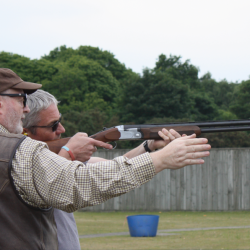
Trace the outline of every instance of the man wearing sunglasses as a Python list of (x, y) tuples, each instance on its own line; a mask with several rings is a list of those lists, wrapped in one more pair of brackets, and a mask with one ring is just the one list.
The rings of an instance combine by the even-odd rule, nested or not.
[(43, 94), (47, 92), (40, 90), (35, 92), (32, 98), (28, 97), (28, 101), (27, 103), (29, 107), (30, 111), (26, 116), (23, 121), (24, 133), (28, 135), (30, 138), (41, 141), (48, 141), (58, 139), (62, 136), (60, 135), (65, 132), (65, 130), (61, 123), (62, 116), (59, 112), (57, 106), (58, 102), (52, 95), (48, 94)]
[[(48, 141), (58, 139), (62, 136), (60, 135), (66, 131), (61, 123), (61, 115), (57, 107), (58, 103), (57, 99), (52, 95), (42, 90), (37, 90), (36, 92), (28, 96), (28, 100), (27, 103), (31, 111), (28, 113), (23, 121), (23, 130), (26, 135), (33, 139), (41, 141)], [(54, 209), (54, 216), (57, 227), (58, 249), (61, 250), (80, 250), (80, 246), (78, 232), (73, 213), (68, 213), (58, 209)], [(94, 152), (94, 148), (90, 153)]]
[[(42, 141), (48, 141), (58, 139), (60, 138), (61, 134), (66, 131), (61, 123), (61, 114), (60, 114), (57, 106), (59, 102), (57, 100), (54, 96), (47, 92), (42, 90), (37, 90), (36, 92), (28, 96), (27, 103), (31, 111), (28, 113), (23, 121), (24, 133), (31, 138)], [(67, 213), (58, 209), (54, 209), (54, 213), (55, 219), (57, 226), (57, 233), (59, 248), (59, 250), (76, 250), (80, 249), (78, 234), (76, 224), (74, 218), (73, 213)], [(175, 131), (172, 132), (164, 131), (164, 140), (160, 141), (149, 141), (149, 147), (153, 150), (161, 148), (170, 142), (170, 139), (173, 140), (181, 136)], [(104, 161), (107, 160), (102, 158), (96, 157), (91, 157), (88, 162), (92, 163), (100, 161)], [(146, 152), (145, 151), (143, 144), (138, 147), (137, 152), (133, 153), (133, 155), (142, 153)], [(94, 153), (94, 149), (89, 152), (90, 157)], [(126, 156), (129, 158), (129, 152)]]
[[(161, 150), (155, 152), (142, 154), (131, 159), (121, 156), (109, 161), (103, 161), (93, 164), (82, 164), (86, 157), (86, 139), (91, 145), (110, 148), (108, 144), (94, 140), (83, 133), (78, 133), (70, 139), (63, 149), (56, 155), (48, 149), (46, 143), (32, 139), (21, 134), (22, 130), (22, 120), (29, 111), (29, 107), (24, 105), (24, 96), (0, 96), (0, 219), (0, 227), (4, 229), (0, 233), (0, 249), (58, 249), (58, 244), (52, 207), (68, 212), (73, 212), (83, 207), (97, 205), (109, 199), (128, 192), (152, 179), (154, 175), (165, 169), (178, 169), (188, 165), (205, 163), (202, 157), (208, 156), (210, 147), (205, 138), (195, 138), (195, 135), (178, 138), (170, 143)], [(31, 94), (42, 86), (39, 84), (25, 82), (11, 70), (0, 68), (0, 94)], [(50, 126), (59, 119), (59, 115), (51, 124), (42, 124), (38, 126)]]

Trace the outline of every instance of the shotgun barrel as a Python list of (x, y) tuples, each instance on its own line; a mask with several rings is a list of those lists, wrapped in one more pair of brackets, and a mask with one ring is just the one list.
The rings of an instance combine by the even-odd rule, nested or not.
[(204, 127), (218, 127), (225, 126), (223, 127), (234, 126), (238, 126), (249, 125), (250, 127), (250, 119), (246, 119), (248, 120), (235, 120), (219, 121), (215, 121), (199, 122), (195, 122), (179, 123), (175, 123), (157, 124), (149, 124), (131, 125), (124, 125), (124, 129), (135, 128), (133, 127), (140, 128), (159, 127), (164, 127), (181, 126), (197, 126), (201, 128)]
[[(195, 133), (198, 135), (206, 133), (224, 132), (241, 131), (249, 131), (250, 129), (250, 119), (246, 119), (248, 120), (239, 120), (217, 121), (197, 122), (177, 123), (155, 124), (151, 124), (129, 125), (123, 125), (124, 131), (128, 131), (134, 129), (132, 128), (136, 128), (143, 133), (145, 133), (148, 129), (152, 132), (157, 132), (158, 129), (158, 131), (163, 127), (167, 129), (174, 129), (181, 134), (185, 134), (189, 135), (193, 133)], [(154, 137), (151, 132), (150, 138), (155, 137), (152, 139), (161, 139), (157, 137), (157, 133)], [(198, 127), (198, 129), (196, 128), (194, 127)]]

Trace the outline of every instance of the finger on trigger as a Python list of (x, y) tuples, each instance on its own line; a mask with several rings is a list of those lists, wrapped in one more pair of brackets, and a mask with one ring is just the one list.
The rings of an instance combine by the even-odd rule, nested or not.
[(96, 144), (96, 146), (102, 147), (107, 149), (111, 149), (114, 147), (110, 144), (106, 143), (103, 142), (100, 142), (100, 144)]

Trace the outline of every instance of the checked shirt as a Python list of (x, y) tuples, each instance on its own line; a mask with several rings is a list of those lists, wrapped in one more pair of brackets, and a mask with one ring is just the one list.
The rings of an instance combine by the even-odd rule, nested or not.
[[(149, 152), (130, 159), (121, 156), (109, 161), (103, 161), (93, 164), (87, 163), (86, 165), (78, 161), (70, 161), (50, 151), (46, 143), (34, 140), (28, 137), (19, 145), (12, 162), (12, 167), (11, 174), (13, 178), (15, 187), (24, 201), (32, 206), (42, 208), (54, 207), (68, 212), (72, 212), (84, 207), (89, 206), (97, 205), (109, 199), (128, 192), (133, 189), (138, 187), (150, 180), (155, 174), (155, 170)], [(4, 127), (0, 125), (0, 132), (9, 133)]]

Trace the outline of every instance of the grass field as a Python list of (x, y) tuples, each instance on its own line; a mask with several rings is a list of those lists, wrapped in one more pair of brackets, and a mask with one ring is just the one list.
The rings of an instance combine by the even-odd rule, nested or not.
[[(89, 238), (80, 239), (81, 248), (84, 249), (167, 249), (250, 249), (250, 228), (245, 229), (222, 229), (202, 231), (194, 231), (172, 232), (178, 235), (165, 236), (147, 237), (114, 236)], [(156, 212), (152, 213), (128, 212), (105, 212), (101, 213), (87, 212), (75, 212), (75, 217), (78, 229), (79, 235), (97, 234), (123, 232), (128, 232), (128, 226), (125, 216), (139, 214), (153, 214), (160, 215), (158, 230), (169, 229), (203, 228), (214, 227), (250, 226), (250, 211), (237, 212)]]

